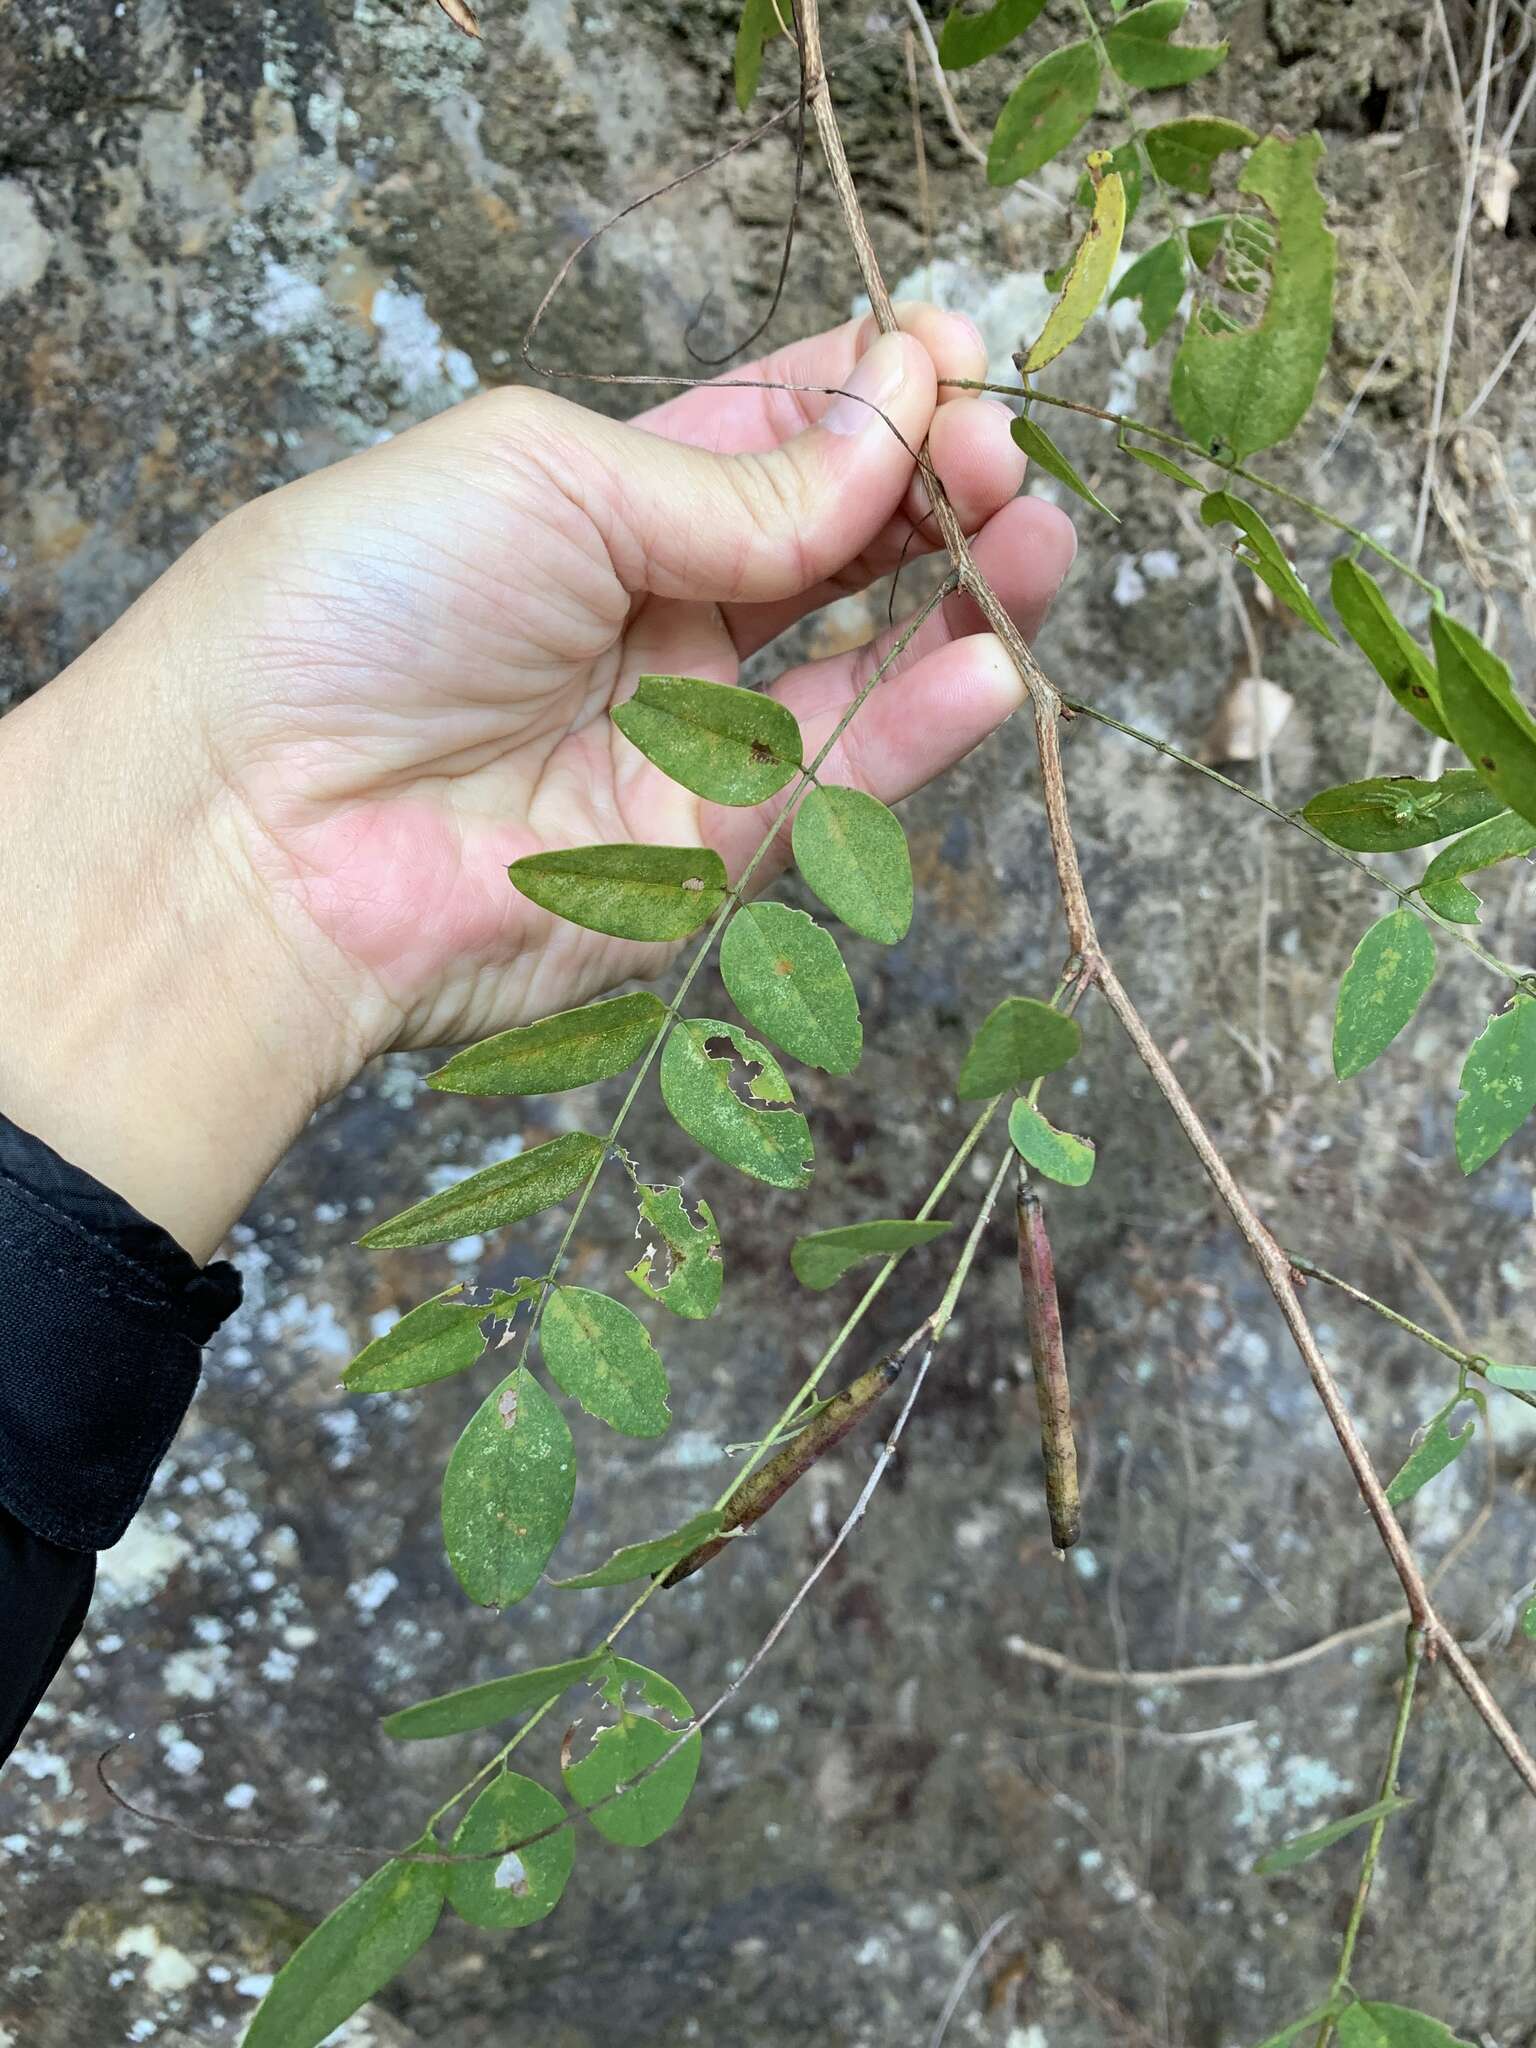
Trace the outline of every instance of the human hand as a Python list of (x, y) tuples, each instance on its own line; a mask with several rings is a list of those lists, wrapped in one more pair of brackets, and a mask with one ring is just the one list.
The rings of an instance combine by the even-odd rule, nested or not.
[[(665, 778), (620, 736), (607, 714), (647, 671), (735, 681), (739, 661), (804, 614), (932, 545), (909, 453), (924, 438), (980, 560), (1027, 635), (1034, 630), (1074, 551), (1065, 515), (1016, 494), (1023, 474), (1004, 408), (962, 397), (936, 406), (936, 377), (981, 377), (982, 347), (967, 322), (918, 307), (861, 358), (862, 322), (788, 350), (735, 376), (852, 389), (856, 397), (705, 386), (623, 427), (538, 390), (499, 390), (244, 508), (210, 532), (79, 664), (0, 728), (10, 773), (34, 782), (67, 754), (89, 795), (90, 830), (53, 800), (11, 842), (44, 890), (69, 877), (88, 903), (93, 850), (127, 851), (138, 918), (44, 945), (44, 980), (23, 964), (0, 992), (0, 1032), (57, 1014), (62, 990), (96, 991), (72, 1012), (63, 1058), (87, 1097), (59, 1106), (60, 1059), (35, 1055), (0, 1073), (0, 1106), (113, 1184), (204, 1256), (308, 1114), (377, 1051), (474, 1039), (665, 965), (667, 950), (608, 939), (551, 918), (510, 887), (506, 864), (538, 848), (623, 839), (712, 845), (739, 874), (772, 816), (705, 804)], [(824, 776), (897, 799), (971, 749), (1021, 701), (1020, 680), (967, 599), (948, 599), (828, 758)], [(818, 747), (879, 655), (882, 641), (789, 671), (772, 686)]]

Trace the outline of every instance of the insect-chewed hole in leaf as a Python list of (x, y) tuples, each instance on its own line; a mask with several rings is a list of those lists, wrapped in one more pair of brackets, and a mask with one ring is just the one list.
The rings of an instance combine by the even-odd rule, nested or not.
[(515, 1852), (508, 1852), (497, 1865), (493, 1877), (493, 1888), (498, 1891), (508, 1891), (518, 1897), (527, 1896), (531, 1889), (526, 1868), (521, 1859)]
[(497, 1413), (503, 1427), (510, 1431), (516, 1427), (519, 1401), (517, 1385), (512, 1384), (503, 1388), (497, 1399)]
[(790, 1106), (759, 1093), (755, 1084), (764, 1072), (763, 1062), (743, 1057), (732, 1038), (719, 1034), (705, 1041), (704, 1050), (709, 1057), (726, 1064), (733, 1093), (746, 1105), (782, 1110)]
[(748, 751), (751, 759), (755, 764), (764, 765), (771, 764), (775, 758), (773, 751), (766, 743), (760, 740), (755, 740), (750, 743)]

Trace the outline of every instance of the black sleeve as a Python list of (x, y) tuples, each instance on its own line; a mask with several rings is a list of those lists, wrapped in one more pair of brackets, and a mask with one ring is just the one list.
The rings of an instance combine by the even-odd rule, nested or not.
[(196, 1389), (202, 1347), (241, 1301), (241, 1276), (227, 1261), (200, 1268), (167, 1231), (0, 1113), (0, 1644), (0, 1760), (8, 1754), (83, 1622), (94, 1580), (95, 1552), (118, 1541), (140, 1504)]

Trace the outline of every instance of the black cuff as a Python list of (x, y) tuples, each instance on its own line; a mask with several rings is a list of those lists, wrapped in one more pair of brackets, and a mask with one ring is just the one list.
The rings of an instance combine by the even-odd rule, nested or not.
[(94, 1550), (115, 1544), (137, 1510), (199, 1381), (200, 1349), (240, 1303), (243, 1283), (235, 1266), (218, 1260), (201, 1269), (164, 1228), (0, 1113), (0, 1501), (32, 1533), (71, 1550)]

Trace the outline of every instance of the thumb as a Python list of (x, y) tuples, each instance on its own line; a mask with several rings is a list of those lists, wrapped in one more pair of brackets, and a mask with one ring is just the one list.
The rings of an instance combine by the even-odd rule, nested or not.
[(551, 480), (597, 525), (617, 573), (627, 589), (680, 600), (759, 603), (788, 599), (832, 575), (860, 555), (897, 511), (906, 492), (938, 398), (933, 359), (913, 337), (895, 332), (876, 339), (839, 393), (782, 392), (782, 403), (798, 409), (806, 425), (769, 452), (725, 455), (685, 446), (550, 397), (540, 406), (542, 455)]

